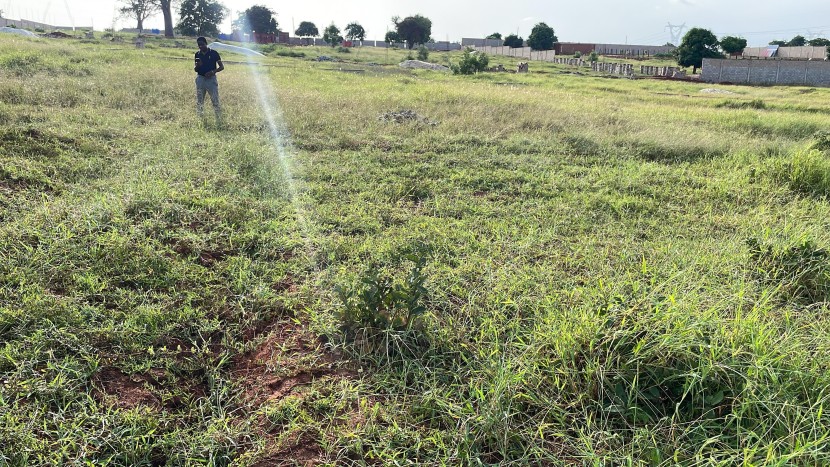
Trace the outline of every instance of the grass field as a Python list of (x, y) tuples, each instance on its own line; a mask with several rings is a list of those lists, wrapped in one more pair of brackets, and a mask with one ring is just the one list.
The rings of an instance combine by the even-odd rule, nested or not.
[[(732, 95), (704, 92), (710, 84), (573, 75), (569, 67), (532, 63), (530, 75), (500, 73), (461, 76), (381, 66), (404, 58), (406, 51), (363, 51), (337, 55), (350, 62), (318, 63), (311, 47), (305, 57), (281, 57), (276, 49), (256, 64), (223, 52), (227, 70), (219, 76), (226, 123), (200, 122), (193, 109), (192, 45), (158, 41), (139, 51), (126, 42), (0, 39), (0, 465), (825, 465), (830, 463), (830, 309), (830, 89), (718, 86)], [(413, 109), (421, 118), (400, 123), (379, 116)], [(458, 56), (432, 54), (438, 64)]]

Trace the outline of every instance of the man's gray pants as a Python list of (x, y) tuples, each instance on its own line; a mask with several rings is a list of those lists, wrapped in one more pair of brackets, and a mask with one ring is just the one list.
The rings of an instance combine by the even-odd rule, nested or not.
[(197, 111), (200, 118), (203, 116), (205, 93), (209, 94), (217, 120), (221, 120), (221, 110), (219, 98), (219, 94), (218, 81), (215, 76), (211, 78), (209, 78), (199, 75), (196, 78), (196, 91)]

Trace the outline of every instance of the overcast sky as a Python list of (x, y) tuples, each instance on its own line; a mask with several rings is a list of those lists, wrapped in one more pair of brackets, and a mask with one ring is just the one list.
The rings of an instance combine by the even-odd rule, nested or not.
[[(830, 37), (830, 3), (826, 0), (801, 0), (796, 7), (782, 1), (760, 0), (592, 0), (573, 1), (489, 0), (467, 1), (427, 0), (405, 2), (397, 0), (319, 0), (297, 1), (249, 0), (221, 0), (235, 14), (255, 4), (265, 5), (276, 11), (280, 29), (291, 31), (303, 20), (314, 22), (320, 31), (332, 21), (342, 29), (348, 22), (357, 21), (367, 30), (368, 38), (382, 40), (394, 15), (405, 16), (420, 14), (432, 19), (434, 39), (456, 41), (464, 37), (483, 37), (493, 32), (516, 33), (526, 38), (535, 23), (544, 22), (553, 27), (560, 41), (661, 45), (670, 40), (667, 23), (710, 29), (718, 35), (735, 34), (747, 38), (750, 45), (763, 45), (774, 39), (788, 39), (798, 34)], [(59, 25), (94, 26), (97, 31), (112, 26), (117, 0), (0, 0), (0, 7), (5, 17), (15, 19), (25, 18)], [(160, 14), (144, 23), (146, 28), (163, 27), (162, 19)], [(117, 28), (136, 26), (134, 21), (121, 19), (116, 21)], [(225, 32), (230, 32), (230, 19), (220, 27)]]

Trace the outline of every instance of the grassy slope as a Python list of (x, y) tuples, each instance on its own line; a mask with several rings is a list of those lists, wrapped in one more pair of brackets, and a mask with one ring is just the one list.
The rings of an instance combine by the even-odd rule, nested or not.
[[(137, 51), (124, 44), (28, 41), (0, 36), (0, 256), (0, 456), (13, 465), (107, 463), (115, 465), (265, 463), (278, 461), (462, 463), (623, 462), (827, 463), (828, 309), (828, 167), (827, 154), (806, 149), (827, 125), (827, 89), (729, 87), (734, 97), (699, 93), (705, 85), (560, 74), (568, 67), (533, 65), (531, 75), (493, 74), (465, 77), (269, 57), (264, 68), (231, 63), (220, 77), (228, 127), (201, 126), (193, 114), (190, 50), (158, 47)], [(370, 267), (399, 282), (412, 267), (411, 254), (426, 258), (427, 313), (417, 333), (388, 333), (386, 342), (343, 344), (335, 315), (343, 307), (334, 289), (358, 290)], [(252, 72), (274, 87), (286, 120), (292, 178), (285, 172), (259, 105)], [(378, 115), (402, 108), (413, 109), (438, 125), (383, 123)]]

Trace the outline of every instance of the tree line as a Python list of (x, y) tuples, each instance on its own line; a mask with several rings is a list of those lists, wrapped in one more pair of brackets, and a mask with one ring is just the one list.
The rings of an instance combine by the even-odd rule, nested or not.
[[(227, 18), (229, 10), (217, 0), (119, 0), (121, 6), (120, 13), (125, 17), (131, 18), (137, 21), (137, 28), (140, 32), (144, 30), (144, 21), (160, 12), (165, 16), (165, 37), (173, 37), (174, 33), (172, 9), (175, 3), (179, 9), (179, 21), (175, 28), (180, 34), (192, 36), (215, 36), (219, 34), (219, 24)], [(391, 43), (405, 42), (409, 48), (432, 41), (432, 22), (428, 17), (417, 14), (403, 18), (396, 16), (391, 19), (394, 29), (386, 33), (385, 41)], [(246, 33), (278, 34), (279, 24), (276, 18), (276, 12), (270, 8), (262, 5), (255, 5), (242, 12), (232, 22), (233, 30)], [(340, 43), (344, 40), (361, 41), (366, 37), (366, 29), (357, 22), (349, 22), (342, 32), (334, 23), (324, 28), (322, 38), (332, 46)], [(316, 25), (310, 21), (301, 21), (299, 26), (294, 32), (296, 36), (309, 39), (321, 36)]]

